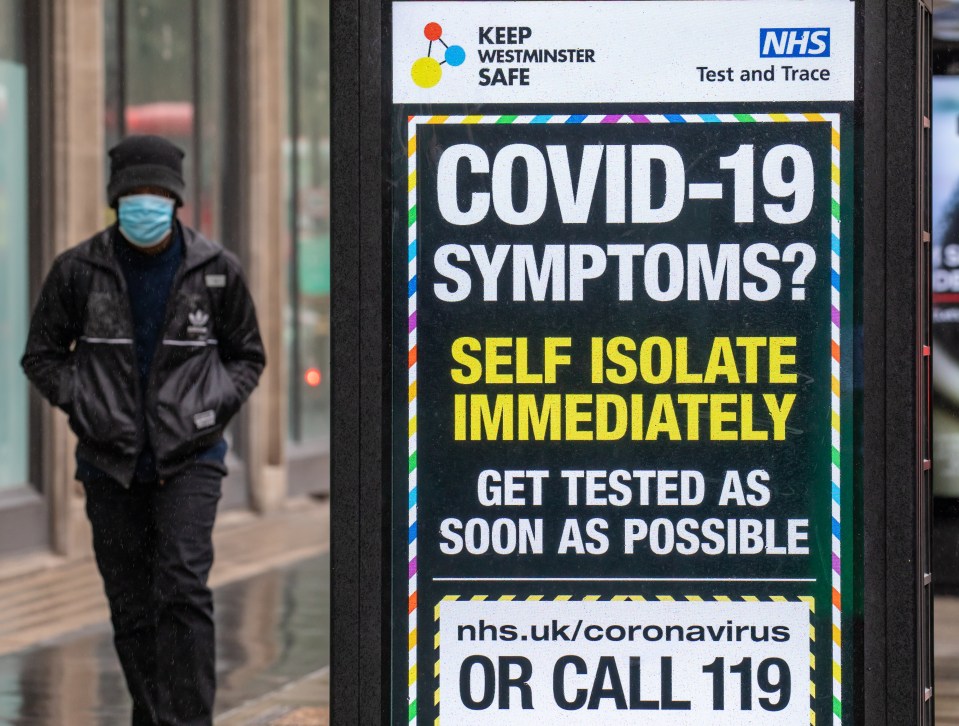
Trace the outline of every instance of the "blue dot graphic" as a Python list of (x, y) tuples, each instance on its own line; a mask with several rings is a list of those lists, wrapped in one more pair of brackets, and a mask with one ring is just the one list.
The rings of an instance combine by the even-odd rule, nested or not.
[(447, 47), (445, 54), (445, 59), (446, 63), (453, 67), (460, 66), (465, 61), (466, 57), (465, 51), (461, 46), (455, 45)]

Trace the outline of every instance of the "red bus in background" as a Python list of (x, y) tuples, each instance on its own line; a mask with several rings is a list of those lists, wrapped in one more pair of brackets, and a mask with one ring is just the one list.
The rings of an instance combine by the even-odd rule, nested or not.
[[(183, 149), (186, 153), (184, 161), (184, 174), (187, 187), (187, 195), (178, 215), (183, 222), (199, 229), (207, 235), (211, 234), (215, 224), (213, 199), (201, 189), (199, 194), (201, 207), (199, 219), (195, 213), (195, 203), (198, 195), (195, 186), (194, 165), (197, 161), (198, 151), (194, 149), (194, 105), (187, 101), (160, 101), (125, 107), (125, 135), (149, 134), (163, 136)], [(118, 132), (115, 112), (111, 109), (106, 112), (105, 124), (109, 135), (118, 137)]]

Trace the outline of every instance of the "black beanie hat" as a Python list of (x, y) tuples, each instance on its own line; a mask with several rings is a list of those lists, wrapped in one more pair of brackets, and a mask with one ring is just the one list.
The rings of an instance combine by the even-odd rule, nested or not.
[(152, 135), (136, 135), (125, 138), (109, 151), (110, 163), (110, 178), (107, 190), (110, 207), (116, 207), (119, 198), (138, 187), (153, 186), (167, 190), (175, 196), (178, 206), (182, 206), (185, 187), (182, 171), (182, 160), (185, 154), (181, 149), (163, 137)]

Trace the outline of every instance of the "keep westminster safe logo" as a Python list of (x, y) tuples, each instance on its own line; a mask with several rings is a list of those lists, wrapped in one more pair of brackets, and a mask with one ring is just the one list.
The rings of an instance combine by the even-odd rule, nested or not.
[[(443, 30), (440, 24), (431, 21), (424, 28), (424, 35), (429, 42), (427, 55), (416, 60), (412, 65), (411, 74), (414, 83), (421, 88), (432, 88), (440, 82), (443, 72), (443, 65), (458, 67), (466, 61), (466, 53), (462, 46), (456, 45), (448, 45), (442, 38)], [(443, 60), (439, 61), (431, 55), (434, 43), (440, 43), (444, 47)]]

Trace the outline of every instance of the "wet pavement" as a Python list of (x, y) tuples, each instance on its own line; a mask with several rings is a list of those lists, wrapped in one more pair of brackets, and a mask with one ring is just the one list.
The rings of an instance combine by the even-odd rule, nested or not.
[[(329, 555), (325, 554), (225, 585), (215, 590), (218, 655), (218, 677), (217, 714), (227, 713), (320, 670), (329, 663)], [(6, 726), (127, 726), (130, 722), (130, 702), (113, 649), (109, 625), (104, 623), (28, 649), (0, 657), (0, 724)]]

